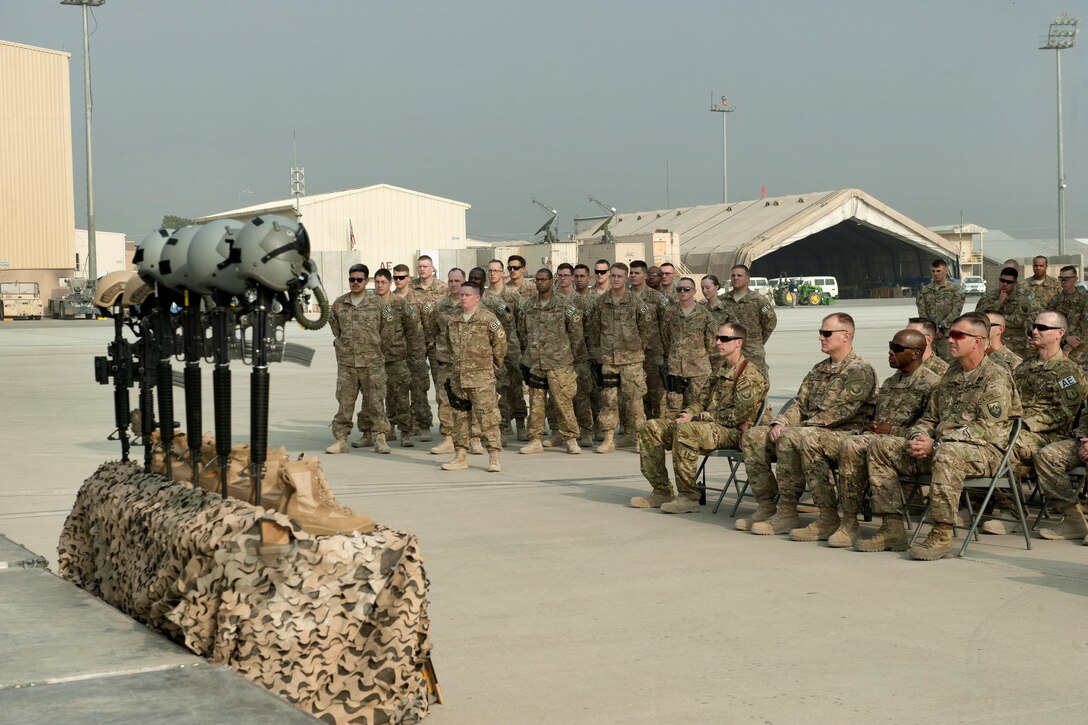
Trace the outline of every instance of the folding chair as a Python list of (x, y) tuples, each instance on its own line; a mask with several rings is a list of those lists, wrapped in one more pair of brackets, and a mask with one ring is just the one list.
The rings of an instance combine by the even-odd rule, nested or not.
[[(1049, 520), (1050, 516), (1048, 509), (1048, 502), (1036, 477), (1033, 491), (1030, 497), (1029, 495), (1028, 504), (1037, 494), (1039, 498), (1039, 512), (1035, 518), (1033, 523), (1032, 530), (1038, 530), (1039, 525), (1044, 518)], [(1080, 489), (1079, 498), (1083, 499), (1088, 488), (1088, 478), (1085, 466), (1079, 466), (1067, 472), (1071, 479), (1079, 479), (1082, 481)]]
[[(1010, 458), (1017, 438), (1022, 428), (1021, 419), (1015, 418), (1013, 424), (1008, 443), (1001, 459), (992, 476), (965, 479), (961, 496), (966, 502), (971, 521), (970, 527), (954, 526), (954, 530), (958, 528), (967, 528), (968, 532), (958, 553), (959, 558), (963, 556), (973, 537), (978, 540), (977, 529), (995, 489), (1006, 488), (1010, 490), (1017, 508), (1018, 520), (1022, 528), (1027, 550), (1032, 548), (1022, 502), (1019, 482), (1014, 474)], [(987, 490), (976, 514), (973, 510), (970, 498), (967, 493), (971, 488)], [(921, 530), (921, 526), (929, 516), (933, 499), (929, 497), (922, 517), (911, 538), (912, 547)], [(1017, 521), (1002, 517), (1001, 520)]]
[[(705, 455), (696, 474), (697, 479), (701, 476), (703, 482), (700, 486), (700, 503), (706, 504), (706, 491), (713, 491), (721, 493), (711, 513), (716, 513), (730, 487), (732, 485), (737, 492), (737, 499), (729, 516), (734, 517), (738, 508), (749, 486), (747, 478), (741, 479), (738, 475), (739, 469), (745, 459), (745, 454), (741, 448), (723, 448), (711, 452)], [(723, 457), (727, 458), (730, 468), (729, 474), (722, 488), (706, 487), (706, 474), (705, 470), (707, 462), (710, 457)], [(756, 418), (757, 423), (761, 421), (769, 405), (769, 399), (765, 398), (762, 402)], [(791, 398), (780, 408), (779, 412), (783, 411), (794, 402), (795, 398)]]

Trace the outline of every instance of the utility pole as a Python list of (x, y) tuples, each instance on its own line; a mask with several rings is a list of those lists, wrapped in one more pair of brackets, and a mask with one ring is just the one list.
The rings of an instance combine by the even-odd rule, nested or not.
[(723, 203), (728, 203), (727, 158), (727, 122), (728, 114), (735, 111), (735, 107), (728, 105), (726, 96), (715, 97), (712, 93), (710, 111), (722, 114), (723, 128)]
[(1039, 49), (1048, 50), (1055, 50), (1057, 85), (1057, 104), (1058, 208), (1058, 256), (1065, 255), (1065, 228), (1064, 195), (1065, 191), (1062, 114), (1062, 93), (1060, 52), (1064, 49), (1069, 49), (1075, 46), (1079, 20), (1063, 14), (1050, 25), (1048, 36)]

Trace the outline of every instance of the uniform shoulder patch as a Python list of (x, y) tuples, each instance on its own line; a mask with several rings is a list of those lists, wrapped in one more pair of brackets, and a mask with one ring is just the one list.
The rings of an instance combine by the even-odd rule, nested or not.
[(1059, 387), (1064, 390), (1077, 384), (1077, 378), (1073, 375), (1069, 375), (1059, 381)]
[(386, 319), (393, 319), (393, 313), (391, 307), (387, 306), (382, 309), (382, 316)]
[(428, 312), (428, 313), (434, 308), (434, 304), (433, 303), (428, 301), (424, 303), (423, 308), (422, 308), (424, 312)]
[(641, 314), (645, 314), (649, 311), (649, 307), (647, 304), (643, 304), (640, 309), (639, 311)]
[(498, 320), (496, 320), (491, 323), (489, 327), (492, 332), (494, 332), (500, 329), (501, 325)]
[(577, 311), (574, 306), (568, 306), (565, 313), (568, 318), (573, 318)]
[(761, 309), (761, 312), (765, 314), (769, 313), (770, 309), (768, 305), (764, 305)]
[(497, 307), (497, 311), (502, 314), (506, 314), (509, 310), (508, 305), (504, 302), (499, 302)]
[(414, 309), (411, 303), (407, 303), (405, 306), (405, 310), (406, 314), (410, 315), (414, 313)]
[(1002, 407), (1000, 402), (992, 402), (987, 404), (987, 408), (990, 414), (994, 417), (1000, 417), (1002, 413)]
[(658, 305), (663, 309), (669, 307), (671, 300), (667, 297), (663, 296), (658, 299)]

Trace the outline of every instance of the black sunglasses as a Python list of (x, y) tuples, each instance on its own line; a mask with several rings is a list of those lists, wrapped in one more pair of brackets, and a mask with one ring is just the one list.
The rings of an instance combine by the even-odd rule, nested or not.
[(677, 287), (677, 291), (680, 292), (693, 292), (695, 288), (694, 287), (686, 286), (679, 286), (681, 287)]
[(523, 268), (522, 266), (512, 265), (510, 265), (506, 268), (510, 271), (515, 271), (519, 270)]
[(1033, 323), (1031, 327), (1032, 331), (1038, 331), (1043, 332), (1053, 330), (1059, 330), (1064, 328), (1057, 326), (1050, 326), (1043, 324), (1037, 323)]
[(398, 281), (406, 279), (410, 276), (408, 275), (393, 275), (393, 278)]
[(906, 346), (893, 342), (889, 342), (889, 350), (895, 353), (902, 353), (908, 350), (913, 350), (922, 351), (922, 349), (914, 347)]
[(364, 283), (368, 280), (364, 277), (349, 277), (348, 280), (351, 283)]
[(742, 340), (745, 338), (737, 336), (719, 335), (716, 337), (717, 341), (727, 343), (736, 340)]
[(597, 275), (607, 274), (610, 271), (606, 269), (602, 270), (596, 269), (594, 270)]
[(999, 283), (1002, 284), (1011, 285), (1016, 283), (1016, 280), (1000, 279), (999, 278)]
[(840, 329), (828, 330), (821, 329), (817, 331), (819, 335), (825, 338), (829, 338), (833, 333), (838, 332), (847, 332), (849, 331), (844, 329)]

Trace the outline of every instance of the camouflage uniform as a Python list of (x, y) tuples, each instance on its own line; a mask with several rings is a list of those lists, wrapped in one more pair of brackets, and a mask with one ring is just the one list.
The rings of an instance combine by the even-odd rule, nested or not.
[(937, 441), (932, 454), (922, 460), (909, 455), (908, 439), (882, 436), (869, 447), (868, 471), (873, 492), (874, 509), (877, 513), (902, 514), (900, 476), (931, 472), (932, 482), (930, 491), (931, 511), (935, 523), (953, 525), (957, 511), (964, 478), (991, 475), (1002, 457), (1002, 451), (1008, 444), (1012, 418), (1021, 415), (1020, 400), (1011, 376), (1003, 367), (985, 356), (976, 368), (965, 374), (958, 361), (954, 361), (931, 395), (925, 412), (908, 433), (908, 438), (925, 435)]
[(546, 396), (554, 401), (559, 433), (564, 440), (577, 439), (580, 432), (573, 406), (573, 399), (577, 391), (577, 375), (574, 369), (574, 349), (584, 341), (581, 311), (564, 295), (553, 295), (549, 300), (542, 300), (539, 296), (521, 301), (518, 314), (518, 331), (523, 349), (521, 364), (529, 368), (530, 407), (528, 425), (528, 436), (530, 440), (541, 437), (544, 429)]
[(353, 306), (350, 292), (336, 299), (331, 306), (329, 322), (334, 338), (334, 347), (337, 363), (336, 397), (339, 407), (332, 424), (333, 437), (338, 440), (346, 439), (351, 431), (355, 400), (361, 395), (362, 401), (357, 420), (359, 430), (388, 434), (389, 428), (383, 406), (386, 395), (386, 371), (382, 348), (383, 338), (387, 331), (387, 322), (382, 313), (383, 305), (375, 295), (365, 294), (360, 304)]
[(1078, 451), (1081, 439), (1088, 439), (1088, 416), (1082, 416), (1080, 424), (1072, 437), (1048, 444), (1034, 455), (1034, 463), (1040, 487), (1051, 505), (1060, 506), (1079, 503), (1078, 488), (1073, 485), (1068, 474), (1072, 470), (1085, 464), (1080, 459)]
[(748, 332), (742, 348), (744, 356), (760, 366), (765, 375), (769, 375), (769, 369), (766, 363), (764, 346), (777, 326), (777, 318), (774, 306), (766, 297), (749, 289), (739, 301), (734, 299), (733, 290), (730, 289), (721, 299), (727, 321), (735, 321), (744, 325)]
[(1039, 313), (1045, 310), (1052, 299), (1061, 292), (1060, 282), (1054, 277), (1047, 275), (1039, 282), (1033, 276), (1021, 281), (1020, 286), (1024, 291), (1031, 304), (1030, 321), (1034, 319)]
[(949, 363), (935, 354), (934, 354), (923, 361), (923, 366), (935, 373), (939, 379), (947, 370), (949, 366)]
[(1063, 348), (1070, 359), (1083, 366), (1088, 352), (1088, 293), (1078, 287), (1074, 293), (1068, 295), (1060, 291), (1052, 297), (1046, 306), (1046, 310), (1061, 312), (1068, 320), (1067, 335), (1075, 336), (1083, 340), (1079, 346), (1071, 350), (1068, 345), (1063, 339)]
[(1003, 346), (1000, 350), (987, 349), (987, 356), (1007, 370), (1010, 374), (1022, 363), (1022, 358), (1011, 350), (1008, 346)]
[(507, 430), (512, 416), (511, 396), (511, 387), (515, 378), (521, 382), (520, 361), (520, 349), (515, 312), (518, 301), (513, 293), (501, 295), (485, 291), (479, 303), (493, 313), (503, 326), (507, 341), (506, 357), (496, 374), (496, 391), (499, 403), (500, 425), (503, 431)]
[[(588, 312), (589, 332), (587, 339), (589, 359), (601, 365), (606, 384), (601, 391), (601, 410), (599, 416), (599, 424), (602, 431), (614, 431), (618, 423), (618, 397), (622, 394), (628, 407), (628, 421), (632, 432), (637, 432), (645, 422), (643, 401), (646, 391), (643, 363), (646, 343), (655, 331), (654, 319), (650, 316), (649, 305), (640, 301), (634, 293), (626, 291), (617, 299), (610, 293), (601, 295), (592, 303)], [(618, 387), (607, 384), (619, 376)]]
[(527, 277), (523, 277), (520, 284), (515, 284), (509, 280), (504, 283), (505, 288), (514, 292), (518, 298), (515, 304), (520, 302), (521, 300), (528, 299), (536, 295), (535, 283)]
[[(717, 328), (729, 321), (729, 316), (719, 297), (714, 304), (706, 304), (705, 309), (713, 318)], [(716, 372), (723, 362), (723, 359), (718, 355), (716, 345), (714, 349), (711, 353), (710, 360), (712, 369)]]
[(709, 354), (716, 351), (716, 335), (718, 326), (714, 318), (704, 307), (696, 305), (685, 315), (677, 304), (667, 309), (661, 326), (663, 346), (666, 351), (666, 370), (676, 384), (672, 387), (687, 386), (685, 390), (668, 391), (665, 417), (671, 419), (676, 417), (681, 410), (701, 398), (701, 392), (712, 370)]
[(460, 310), (460, 302), (448, 296), (436, 304), (430, 315), (430, 339), (434, 340), (434, 362), (432, 369), (436, 390), (440, 431), (442, 436), (453, 436), (453, 414), (445, 389), (445, 383), (450, 373), (451, 356), (446, 337), (449, 316)]
[[(828, 358), (817, 364), (806, 376), (792, 405), (773, 419), (772, 424), (779, 423), (785, 426), (776, 444), (771, 442), (769, 435), (772, 426), (759, 426), (749, 430), (744, 439), (745, 462), (754, 495), (761, 503), (770, 501), (779, 493), (783, 502), (795, 505), (805, 487), (801, 458), (801, 442), (809, 436), (820, 436), (820, 450), (836, 451), (842, 438), (861, 429), (872, 417), (877, 376), (871, 365), (852, 351), (841, 363), (834, 363)], [(816, 500), (820, 507), (833, 508), (837, 505), (833, 497), (829, 500)], [(770, 465), (776, 459), (779, 463), (776, 473), (772, 473)]]
[(742, 357), (736, 366), (720, 368), (704, 388), (699, 400), (685, 410), (692, 414), (692, 422), (676, 423), (673, 418), (648, 420), (640, 434), (640, 451), (641, 471), (657, 494), (672, 496), (664, 452), (672, 449), (678, 495), (695, 501), (700, 497), (695, 481), (699, 456), (720, 448), (736, 447), (739, 442), (741, 424), (755, 424), (755, 417), (768, 389), (768, 383), (760, 370)]
[(989, 292), (981, 297), (976, 306), (976, 311), (981, 312), (993, 311), (1001, 313), (1005, 317), (1006, 328), (1002, 336), (1002, 342), (1021, 358), (1025, 357), (1028, 351), (1027, 340), (1028, 334), (1027, 330), (1034, 318), (1032, 314), (1033, 302), (1022, 290), (1018, 284), (1016, 291), (1007, 297), (1004, 303), (999, 302), (999, 291)]
[(663, 414), (665, 407), (665, 390), (662, 372), (666, 353), (662, 338), (663, 316), (672, 303), (668, 297), (646, 285), (641, 291), (630, 290), (646, 307), (646, 314), (653, 320), (650, 338), (646, 342), (645, 356), (643, 363), (646, 386), (646, 395), (644, 399), (646, 418), (656, 418)]
[(916, 301), (918, 316), (930, 319), (939, 326), (939, 338), (933, 341), (934, 353), (947, 362), (951, 360), (946, 332), (956, 318), (960, 316), (964, 307), (965, 297), (961, 287), (946, 280), (943, 284), (930, 283), (922, 287), (917, 296)]
[[(903, 371), (898, 370), (884, 381), (877, 395), (873, 420), (879, 423), (887, 423), (892, 427), (889, 434), (880, 434), (866, 432), (846, 437), (840, 444), (837, 452), (839, 493), (840, 506), (846, 515), (859, 513), (869, 483), (867, 469), (868, 451), (873, 442), (884, 436), (905, 437), (908, 430), (923, 414), (931, 394), (941, 380), (941, 376), (922, 364), (911, 375), (904, 375)], [(815, 491), (819, 486), (829, 490), (828, 479), (814, 477), (808, 478), (809, 487)], [(802, 443), (802, 458), (803, 464), (808, 451), (808, 441)]]
[(418, 356), (410, 356), (408, 361), (410, 376), (410, 405), (415, 431), (429, 431), (433, 423), (433, 419), (429, 401), (430, 375), (428, 368), (428, 358), (431, 353), (431, 344), (427, 337), (427, 333), (430, 311), (424, 312), (421, 298), (409, 287), (404, 295), (400, 295), (407, 303), (418, 320), (422, 332), (424, 345), (423, 354)]
[(391, 294), (388, 301), (383, 301), (382, 315), (387, 325), (387, 331), (383, 339), (383, 350), (385, 354), (387, 382), (386, 403), (386, 413), (399, 427), (402, 436), (410, 436), (413, 431), (413, 417), (410, 405), (410, 394), (412, 382), (411, 365), (416, 365), (424, 358), (426, 353), (421, 321), (418, 311), (402, 297)]
[[(435, 386), (437, 399), (440, 395), (437, 365), (436, 349), (437, 339), (433, 336), (435, 327), (432, 323), (432, 318), (441, 302), (449, 299), (449, 287), (433, 276), (430, 287), (424, 287), (420, 277), (413, 278), (410, 284), (410, 289), (418, 301), (424, 329), (427, 351), (427, 363), (430, 370), (431, 379)], [(429, 404), (426, 421), (429, 430), (431, 422)], [(423, 422), (417, 418), (417, 422)]]
[[(503, 443), (499, 427), (499, 416), (495, 372), (505, 361), (507, 349), (507, 338), (501, 322), (484, 305), (479, 305), (466, 321), (463, 312), (455, 311), (447, 319), (446, 341), (451, 357), (450, 376), (449, 380), (454, 396), (471, 401), (471, 412), (479, 421), (490, 452), (496, 453), (502, 450)], [(453, 409), (454, 442), (456, 449), (467, 449), (470, 435), (470, 412)]]
[[(582, 335), (573, 347), (573, 365), (577, 380), (577, 389), (573, 401), (574, 412), (582, 437), (592, 432), (595, 418), (593, 407), (593, 398), (598, 396), (588, 361), (588, 354), (585, 338), (586, 316), (590, 304), (588, 298), (575, 293), (568, 295), (556, 293), (567, 304), (575, 307), (578, 311)], [(551, 396), (549, 396), (548, 418), (550, 427), (554, 432), (558, 427), (554, 404)]]
[(1078, 365), (1059, 351), (1056, 355), (1045, 361), (1035, 358), (1026, 361), (1014, 370), (1013, 379), (1020, 397), (1023, 412), (1021, 416), (1022, 430), (1018, 436), (1014, 451), (1017, 460), (1023, 464), (1029, 464), (1036, 453), (1050, 443), (1070, 438), (1080, 409), (1088, 391), (1088, 383)]

